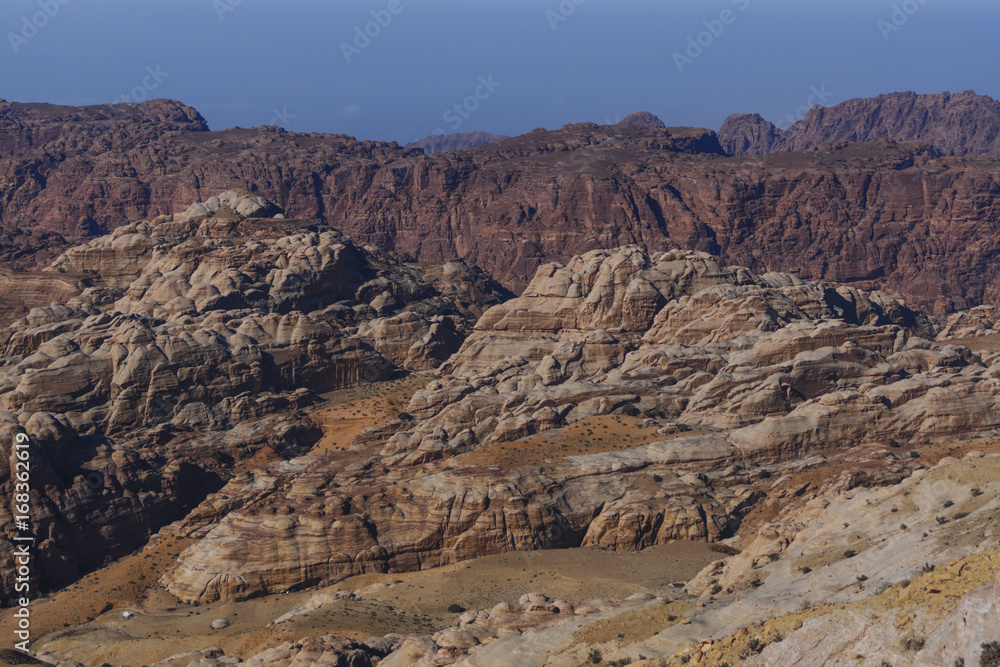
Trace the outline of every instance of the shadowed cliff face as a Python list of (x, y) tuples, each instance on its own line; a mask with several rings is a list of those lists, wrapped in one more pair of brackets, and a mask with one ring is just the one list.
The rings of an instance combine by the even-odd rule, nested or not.
[(598, 248), (635, 244), (652, 251), (676, 247), (707, 251), (757, 271), (796, 271), (801, 277), (883, 287), (937, 313), (1000, 301), (994, 257), (998, 248), (997, 157), (939, 157), (935, 150), (888, 141), (827, 145), (802, 153), (725, 157), (714, 134), (706, 130), (581, 124), (550, 132), (541, 130), (456, 154), (425, 155), (419, 150), (335, 135), (292, 134), (273, 127), (209, 132), (194, 110), (163, 100), (124, 107), (75, 108), (0, 104), (4, 129), (0, 141), (12, 151), (0, 160), (0, 225), (7, 229), (40, 227), (76, 237), (115, 227), (127, 220), (176, 211), (228, 188), (243, 188), (263, 194), (294, 217), (328, 222), (354, 238), (429, 261), (468, 258), (515, 291), (523, 289), (538, 266)]

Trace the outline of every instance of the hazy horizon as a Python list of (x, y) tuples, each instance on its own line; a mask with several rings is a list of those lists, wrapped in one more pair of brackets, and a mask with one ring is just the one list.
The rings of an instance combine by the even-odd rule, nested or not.
[(78, 105), (160, 98), (176, 99), (199, 110), (213, 129), (278, 124), (294, 131), (343, 133), (366, 139), (414, 141), (440, 130), (446, 133), (477, 130), (510, 135), (582, 121), (612, 123), (637, 110), (651, 111), (667, 124), (718, 128), (730, 113), (757, 113), (784, 127), (815, 100), (828, 106), (854, 98), (911, 90), (922, 94), (970, 90), (1000, 98), (995, 56), (986, 48), (1000, 8), (982, 2), (917, 0), (876, 2), (816, 0), (805, 5), (773, 0), (684, 1), (667, 6), (648, 0), (561, 0), (532, 2), (375, 0), (331, 6), (318, 0), (294, 0), (281, 4), (249, 0), (109, 0), (97, 8), (76, 0), (9, 0), (0, 10), (5, 42), (0, 51), (5, 73), (0, 99)]

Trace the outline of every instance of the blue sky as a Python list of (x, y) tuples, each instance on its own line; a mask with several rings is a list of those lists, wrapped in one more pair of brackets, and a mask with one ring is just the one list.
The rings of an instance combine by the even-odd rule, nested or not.
[[(411, 141), (437, 130), (480, 130), (512, 134), (579, 121), (612, 122), (634, 110), (652, 110), (669, 125), (719, 126), (730, 112), (757, 112), (776, 123), (806, 104), (813, 88), (824, 91), (828, 105), (852, 98), (902, 90), (925, 93), (971, 89), (1000, 99), (999, 2), (957, 0), (362, 0), (5, 0), (0, 7), (0, 98), (81, 105), (108, 102), (121, 98), (169, 97), (198, 108), (214, 129), (279, 123), (291, 130), (344, 133), (368, 139)], [(354, 39), (366, 26), (373, 37)], [(691, 40), (703, 42), (686, 54)]]

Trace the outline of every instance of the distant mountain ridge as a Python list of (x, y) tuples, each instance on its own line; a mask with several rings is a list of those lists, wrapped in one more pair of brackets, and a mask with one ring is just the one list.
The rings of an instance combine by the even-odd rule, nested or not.
[[(83, 238), (113, 230), (127, 221), (174, 213), (227, 189), (248, 190), (278, 204), (289, 218), (331, 224), (359, 242), (389, 249), (422, 263), (464, 259), (480, 266), (513, 292), (523, 290), (539, 266), (593, 250), (633, 244), (652, 252), (678, 247), (704, 251), (755, 271), (798, 271), (798, 277), (893, 290), (938, 315), (1000, 299), (1000, 156), (952, 157), (927, 144), (901, 143), (891, 138), (853, 144), (897, 126), (925, 129), (905, 133), (906, 138), (930, 138), (930, 128), (971, 152), (970, 137), (990, 143), (992, 101), (970, 95), (942, 96), (939, 103), (903, 94), (814, 111), (782, 142), (803, 134), (805, 147), (830, 138), (831, 132), (803, 133), (814, 121), (832, 123), (839, 113), (867, 131), (832, 133), (844, 139), (799, 152), (729, 157), (712, 130), (671, 126), (665, 130), (626, 124), (577, 123), (552, 131), (541, 129), (476, 148), (432, 155), (391, 142), (363, 141), (344, 135), (288, 132), (272, 126), (211, 131), (196, 110), (167, 100), (87, 107), (0, 103), (0, 268), (28, 268), (51, 257), (56, 245)], [(921, 124), (912, 119), (937, 103), (947, 108), (955, 124), (950, 133), (931, 112)], [(743, 138), (745, 152), (776, 129), (758, 121)], [(853, 105), (873, 112), (869, 123), (845, 111)], [(961, 109), (984, 109), (980, 120)], [(889, 108), (911, 114), (893, 120)]]
[(836, 142), (866, 142), (889, 138), (899, 141), (931, 144), (944, 155), (973, 156), (989, 154), (1000, 155), (1000, 102), (971, 90), (953, 94), (947, 92), (931, 95), (919, 95), (913, 92), (892, 93), (869, 98), (854, 99), (826, 108), (815, 105), (802, 120), (783, 131), (757, 114), (735, 114), (728, 117), (718, 133), (720, 143), (732, 156), (803, 151), (823, 143)]
[(407, 148), (422, 148), (426, 154), (433, 154), (474, 148), (496, 142), (510, 137), (503, 135), (496, 135), (481, 131), (473, 131), (442, 135), (434, 134), (406, 145)]

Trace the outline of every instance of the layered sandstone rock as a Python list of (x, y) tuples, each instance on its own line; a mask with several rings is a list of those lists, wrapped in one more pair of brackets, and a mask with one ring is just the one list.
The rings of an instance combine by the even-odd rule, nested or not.
[[(506, 294), (479, 270), (460, 261), (424, 270), (378, 249), (361, 247), (337, 231), (283, 218), (272, 204), (252, 193), (228, 191), (180, 214), (136, 222), (64, 253), (40, 274), (54, 277), (86, 273), (92, 286), (69, 293), (65, 301), (38, 308), (0, 331), (0, 428), (8, 439), (20, 430), (32, 437), (35, 464), (32, 518), (41, 537), (39, 584), (59, 583), (102, 558), (133, 549), (159, 527), (179, 518), (225, 482), (229, 467), (267, 447), (275, 456), (290, 458), (318, 440), (319, 430), (298, 411), (316, 401), (316, 393), (382, 380), (399, 368), (430, 368), (455, 351), (483, 308), (497, 302)], [(0, 466), (0, 486), (11, 492), (10, 465)], [(13, 570), (2, 566), (3, 590), (9, 592)], [(8, 552), (13, 544), (3, 541), (0, 551)]]
[[(220, 520), (198, 513), (176, 527), (183, 534), (205, 535), (162, 580), (182, 600), (233, 599), (281, 591), (305, 583), (330, 583), (357, 573), (405, 571), (502, 551), (585, 545), (628, 551), (679, 538), (717, 540), (730, 536), (761, 494), (758, 482), (775, 472), (802, 468), (857, 447), (885, 447), (888, 441), (990, 430), (1000, 425), (1000, 390), (989, 354), (978, 362), (966, 348), (931, 344), (934, 331), (925, 316), (882, 294), (806, 283), (787, 275), (758, 276), (740, 267), (724, 267), (705, 253), (675, 251), (649, 256), (633, 246), (613, 251), (596, 251), (561, 265), (543, 266), (521, 297), (488, 310), (459, 352), (443, 368), (444, 376), (417, 392), (406, 409), (417, 421), (404, 422), (370, 442), (366, 462), (334, 472), (329, 457), (310, 458), (303, 469), (279, 475), (273, 493), (235, 481), (222, 492), (229, 498), (254, 498), (253, 509), (236, 510)], [(566, 424), (623, 410), (643, 411), (668, 437), (630, 449), (552, 458), (549, 464), (465, 465), (463, 455), (552, 431)], [(886, 451), (886, 483), (907, 475), (911, 465)]]

